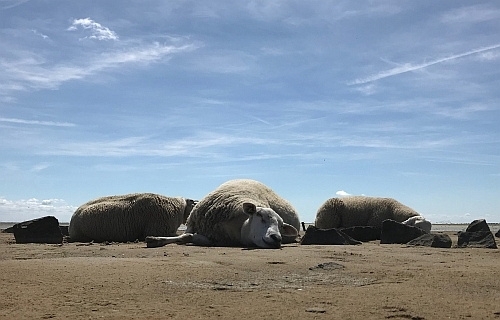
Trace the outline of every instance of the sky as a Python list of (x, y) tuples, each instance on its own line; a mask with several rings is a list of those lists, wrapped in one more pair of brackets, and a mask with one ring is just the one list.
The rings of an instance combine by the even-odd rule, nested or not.
[(477, 218), (500, 223), (500, 1), (423, 0), (419, 1), (244, 1), (120, 1), (0, 0), (0, 221), (18, 222), (51, 214), (66, 223), (79, 205), (101, 196), (143, 192), (200, 199), (227, 180), (245, 178), (261, 181), (296, 207), (302, 221), (313, 223), (317, 209), (329, 198), (350, 195), (390, 197), (408, 205), (434, 223), (468, 223)]

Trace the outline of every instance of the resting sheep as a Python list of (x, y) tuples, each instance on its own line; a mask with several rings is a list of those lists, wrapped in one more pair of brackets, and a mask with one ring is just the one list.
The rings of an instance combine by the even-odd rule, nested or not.
[(290, 203), (280, 197), (272, 190), (258, 181), (243, 179), (239, 180), (231, 180), (221, 185), (209, 194), (194, 207), (186, 222), (187, 230), (183, 235), (176, 237), (146, 237), (147, 247), (157, 247), (172, 243), (192, 243), (203, 246), (235, 246), (269, 248), (280, 248), (282, 243), (290, 243), (295, 241), (300, 227), (300, 223), (298, 215)]
[(348, 196), (350, 197), (334, 198), (328, 199), (318, 210), (316, 215), (315, 226), (323, 229), (347, 227), (362, 226), (366, 226), (381, 227), (384, 220), (390, 219), (410, 225), (418, 227), (429, 233), (431, 228), (431, 223), (421, 216), (415, 211), (409, 207), (391, 198), (384, 198), (360, 196)]
[(196, 201), (179, 197), (166, 197), (158, 194), (148, 193), (131, 194), (103, 197), (88, 202), (79, 207), (72, 216), (69, 226), (69, 232), (70, 240), (83, 242), (92, 241), (100, 242), (109, 241), (123, 242), (139, 240), (144, 240), (147, 235), (175, 235), (180, 225), (185, 222)]

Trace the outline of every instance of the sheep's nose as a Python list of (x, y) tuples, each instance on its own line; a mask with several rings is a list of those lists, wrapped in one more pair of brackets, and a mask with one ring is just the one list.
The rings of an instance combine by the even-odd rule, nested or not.
[(282, 238), (280, 234), (273, 234), (270, 236), (273, 240), (274, 241), (278, 243), (281, 243), (282, 242)]

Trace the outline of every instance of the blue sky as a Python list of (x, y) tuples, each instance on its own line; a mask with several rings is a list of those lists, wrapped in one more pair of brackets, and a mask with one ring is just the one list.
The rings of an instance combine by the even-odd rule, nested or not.
[(233, 178), (251, 178), (264, 182), (296, 207), (303, 221), (312, 222), (319, 206), (328, 198), (347, 194), (392, 197), (412, 207), (433, 222), (469, 222), (478, 218), (500, 223), (500, 3), (496, 1), (112, 1), (26, 1), (0, 0), (0, 205), (0, 221), (20, 221), (51, 214), (66, 223), (77, 206), (100, 196), (138, 192), (149, 192), (199, 199), (222, 183)]

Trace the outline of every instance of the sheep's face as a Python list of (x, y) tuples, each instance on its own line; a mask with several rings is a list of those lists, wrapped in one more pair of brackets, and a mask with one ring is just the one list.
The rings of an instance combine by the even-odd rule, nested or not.
[(402, 222), (404, 224), (416, 227), (420, 229), (421, 229), (427, 233), (431, 232), (432, 225), (430, 221), (426, 220), (424, 217), (420, 216), (414, 216)]
[(241, 233), (242, 242), (246, 245), (259, 247), (262, 248), (281, 248), (282, 235), (291, 236), (297, 236), (298, 232), (294, 227), (288, 224), (284, 223), (282, 219), (275, 211), (270, 208), (257, 207), (251, 203), (243, 203), (243, 211), (250, 216), (249, 217), (242, 228)]
[(186, 199), (185, 198), (186, 205), (184, 211), (183, 219), (183, 223), (186, 223), (187, 219), (189, 216), (191, 212), (194, 207), (198, 202), (198, 200)]

